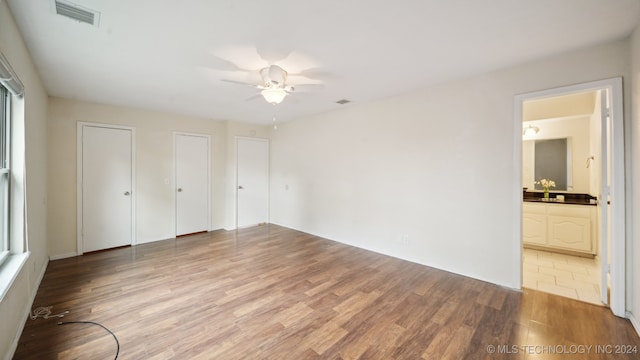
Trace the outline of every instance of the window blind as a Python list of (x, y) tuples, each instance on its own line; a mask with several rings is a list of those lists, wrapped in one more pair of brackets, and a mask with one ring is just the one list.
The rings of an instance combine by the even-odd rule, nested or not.
[(0, 51), (0, 83), (16, 96), (22, 97), (24, 93), (24, 86), (16, 74), (11, 67), (8, 61)]

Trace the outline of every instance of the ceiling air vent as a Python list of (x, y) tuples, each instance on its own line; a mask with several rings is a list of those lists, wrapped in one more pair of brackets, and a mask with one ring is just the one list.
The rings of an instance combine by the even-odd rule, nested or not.
[(59, 0), (54, 0), (55, 6), (56, 14), (64, 16), (80, 22), (86, 23), (94, 26), (98, 26), (99, 21), (100, 13), (96, 11), (82, 7), (76, 4), (70, 2)]
[(351, 102), (352, 101), (345, 99), (340, 100), (335, 102), (341, 105), (343, 105)]

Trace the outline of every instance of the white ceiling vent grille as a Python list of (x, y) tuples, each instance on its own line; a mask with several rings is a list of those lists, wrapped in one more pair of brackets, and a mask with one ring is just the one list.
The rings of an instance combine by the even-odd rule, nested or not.
[(66, 1), (58, 0), (54, 0), (56, 14), (64, 16), (80, 22), (86, 23), (97, 27), (99, 22), (100, 14), (99, 12), (86, 8), (80, 6), (76, 4)]

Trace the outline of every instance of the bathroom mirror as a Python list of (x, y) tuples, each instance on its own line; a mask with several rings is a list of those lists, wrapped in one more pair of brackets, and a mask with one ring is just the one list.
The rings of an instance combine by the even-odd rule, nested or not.
[(527, 140), (523, 141), (523, 186), (531, 190), (542, 190), (542, 186), (534, 182), (542, 178), (552, 180), (557, 184), (551, 191), (573, 191), (573, 179), (572, 142), (570, 137), (553, 139)]

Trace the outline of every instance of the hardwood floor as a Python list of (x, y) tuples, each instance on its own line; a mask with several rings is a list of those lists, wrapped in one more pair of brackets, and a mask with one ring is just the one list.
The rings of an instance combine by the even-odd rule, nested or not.
[(120, 341), (120, 359), (516, 359), (639, 359), (640, 353), (616, 354), (615, 350), (640, 350), (640, 339), (628, 321), (613, 316), (608, 309), (532, 290), (520, 292), (345, 245), (274, 225), (267, 225), (234, 232), (217, 231), (50, 262), (33, 306), (53, 306), (53, 313), (71, 311), (65, 318), (27, 320), (14, 359), (114, 359), (116, 342), (103, 328), (82, 324), (57, 325), (58, 321), (97, 321), (112, 330)]

